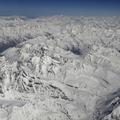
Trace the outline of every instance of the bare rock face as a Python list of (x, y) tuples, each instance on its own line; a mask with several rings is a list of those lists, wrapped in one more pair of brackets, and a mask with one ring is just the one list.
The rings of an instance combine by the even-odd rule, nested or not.
[(120, 17), (78, 17), (56, 16), (52, 17), (41, 18), (31, 19), (24, 19), (20, 17), (16, 18), (8, 17), (0, 17), (0, 65), (0, 120), (69, 120), (120, 120), (120, 112), (119, 108), (120, 102), (120, 36)]

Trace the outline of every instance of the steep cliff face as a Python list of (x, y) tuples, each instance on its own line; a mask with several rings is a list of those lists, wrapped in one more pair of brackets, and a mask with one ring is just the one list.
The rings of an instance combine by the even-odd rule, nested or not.
[(0, 67), (0, 119), (3, 120), (69, 120), (116, 120), (120, 119), (119, 114), (119, 103), (120, 73), (120, 17), (110, 17), (106, 18), (102, 17), (99, 18), (95, 17), (78, 17), (54, 16), (55, 17), (38, 18), (34, 19), (30, 19), (18, 17), (1, 17), (0, 20)]

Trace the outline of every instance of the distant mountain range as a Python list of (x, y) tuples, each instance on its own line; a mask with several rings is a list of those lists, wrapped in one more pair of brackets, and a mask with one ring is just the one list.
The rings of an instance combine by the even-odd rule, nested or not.
[(52, 16), (32, 19), (17, 16), (15, 17), (0, 17), (0, 107), (0, 120), (70, 120), (119, 120), (120, 118), (120, 45), (120, 17), (84, 17)]

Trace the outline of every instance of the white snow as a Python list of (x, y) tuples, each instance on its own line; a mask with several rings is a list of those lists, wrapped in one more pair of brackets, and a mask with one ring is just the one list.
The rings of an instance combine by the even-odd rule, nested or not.
[(120, 120), (120, 111), (119, 109), (120, 105), (120, 57), (120, 17), (78, 17), (56, 16), (31, 19), (15, 16), (17, 17), (0, 17), (0, 120)]

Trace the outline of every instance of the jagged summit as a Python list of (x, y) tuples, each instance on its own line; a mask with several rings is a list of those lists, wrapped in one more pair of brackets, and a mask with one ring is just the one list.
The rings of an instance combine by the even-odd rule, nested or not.
[(83, 17), (53, 16), (51, 17), (47, 17), (32, 19), (27, 19), (23, 17), (0, 17), (0, 107), (0, 120), (41, 120), (107, 120), (119, 120), (119, 106), (120, 96), (119, 92), (120, 84), (120, 17)]

